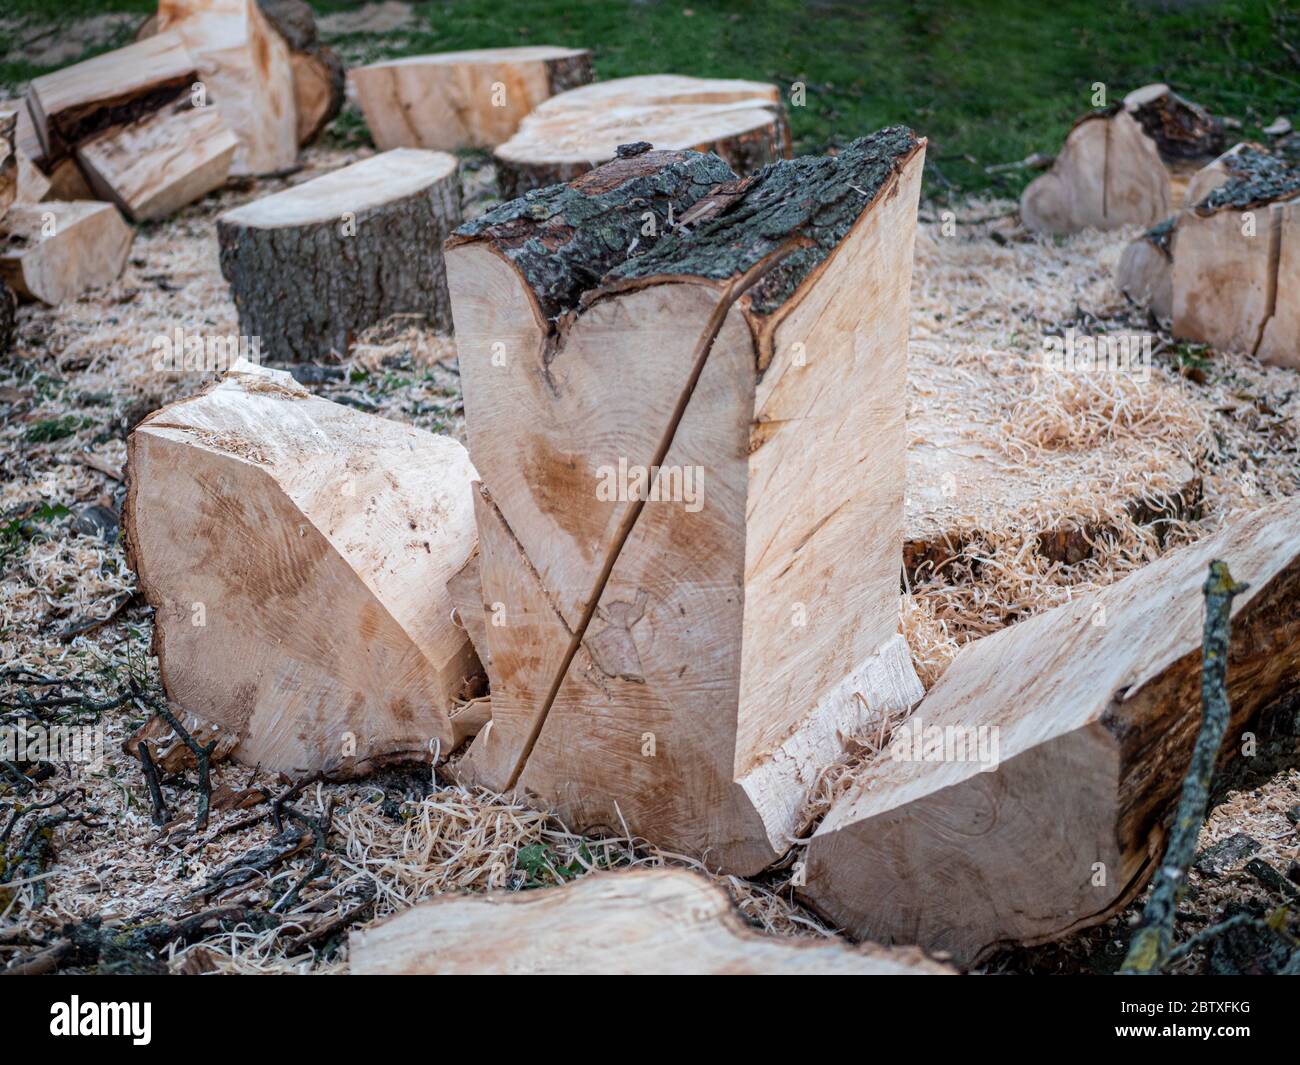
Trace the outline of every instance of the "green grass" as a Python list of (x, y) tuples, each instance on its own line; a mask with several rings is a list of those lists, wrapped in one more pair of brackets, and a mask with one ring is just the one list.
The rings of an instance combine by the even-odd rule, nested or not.
[[(1245, 122), (1238, 136), (1252, 137), (1278, 114), (1300, 112), (1300, 9), (1285, 0), (1150, 0), (1118, 4), (1096, 0), (878, 0), (871, 2), (768, 0), (762, 3), (697, 0), (622, 2), (615, 0), (459, 0), (416, 3), (417, 26), (380, 38), (355, 36), (346, 43), (373, 56), (531, 43), (554, 43), (592, 48), (599, 78), (661, 72), (748, 78), (807, 86), (806, 106), (790, 108), (797, 152), (819, 151), (890, 123), (907, 123), (930, 138), (929, 192), (988, 190), (1015, 193), (1031, 175), (1021, 172), (987, 175), (985, 165), (1016, 160), (1036, 151), (1055, 152), (1073, 120), (1090, 108), (1094, 82), (1105, 83), (1112, 101), (1138, 85), (1161, 79), (1216, 112)], [(149, 3), (124, 0), (12, 0), (7, 6), (19, 13), (148, 10)], [(316, 0), (318, 12), (356, 10), (356, 5), (335, 0)], [(0, 80), (21, 78), (9, 64), (0, 66)]]

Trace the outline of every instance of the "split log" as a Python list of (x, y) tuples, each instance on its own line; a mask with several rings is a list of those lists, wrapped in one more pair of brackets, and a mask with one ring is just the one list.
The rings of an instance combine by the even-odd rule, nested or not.
[(147, 39), (32, 80), (26, 97), (33, 124), (43, 150), (42, 165), (49, 173), (55, 164), (71, 156), (78, 145), (94, 135), (115, 126), (129, 124), (188, 95), (198, 78), (198, 63), (182, 38), (175, 33), (160, 33)]
[(292, 66), (288, 44), (269, 25), (256, 0), (160, 0), (158, 15), (159, 34), (140, 43), (146, 44), (166, 35), (181, 39), (198, 62), (208, 97), (240, 141), (230, 172), (237, 176), (265, 174), (285, 170), (296, 162), (298, 152), (297, 121)]
[(118, 278), (124, 268), (135, 233), (112, 204), (92, 201), (52, 201), (40, 204), (14, 204), (5, 216), (0, 244), (0, 278), (21, 297), (56, 305), (88, 290), (106, 286)]
[(1171, 245), (1176, 216), (1163, 221), (1126, 246), (1117, 268), (1115, 279), (1117, 288), (1134, 303), (1149, 310), (1160, 322), (1171, 323), (1173, 311), (1173, 271)]
[(911, 261), (924, 142), (896, 127), (855, 142), (837, 156), (781, 162), (741, 182), (717, 156), (626, 148), (618, 159), (574, 181), (502, 206), (458, 230), (446, 250), (471, 453), (484, 485), (477, 498), (482, 598), (494, 615), (485, 629), (491, 660), (492, 721), (457, 767), (463, 779), (548, 804), (573, 828), (619, 827), (738, 873), (755, 873), (784, 852), (797, 832), (805, 789), (862, 722), (909, 705), (921, 692), (898, 630), (904, 444), (903, 411)]
[(523, 119), (546, 98), (592, 81), (590, 52), (554, 46), (525, 46), (411, 56), (355, 68), (348, 74), (375, 144), (382, 150), (398, 147), (416, 147), (452, 151), (468, 148), (494, 148), (514, 135)]
[(728, 975), (945, 975), (953, 971), (913, 951), (873, 947), (853, 948), (836, 939), (784, 938), (762, 934), (744, 921), (721, 886), (699, 874), (681, 869), (660, 868), (597, 873), (563, 886), (539, 890), (439, 897), (404, 911), (376, 925), (351, 933), (349, 950), (352, 974), (676, 975), (699, 974)]
[(1107, 230), (1132, 224), (1153, 225), (1171, 213), (1171, 181), (1155, 144), (1129, 114), (1121, 109), (1091, 113), (1075, 123), (1051, 170), (1032, 181), (1021, 196), (1020, 211), (1023, 224), (1032, 232), (1068, 234), (1090, 227)]
[(1031, 462), (1014, 461), (990, 442), (1000, 434), (1007, 393), (1023, 387), (1017, 380), (1000, 377), (995, 369), (950, 366), (926, 360), (922, 352), (914, 352), (908, 366), (909, 385), (916, 398), (909, 407), (903, 562), (909, 581), (944, 575), (946, 564), (961, 556), (964, 548), (1000, 535), (1025, 533), (1042, 557), (1071, 566), (1093, 555), (1095, 542), (1130, 519), (1160, 535), (1169, 522), (1199, 517), (1203, 481), (1183, 456), (1197, 445), (1194, 439), (1162, 434), (1137, 449), (1122, 441), (1091, 443), (1084, 451), (1059, 448), (1036, 455)]
[(1218, 183), (1203, 199), (1179, 218), (1173, 242), (1173, 333), (1179, 338), (1206, 343), (1218, 349), (1258, 355), (1261, 359), (1281, 365), (1300, 366), (1300, 332), (1295, 331), (1300, 314), (1300, 292), (1288, 284), (1299, 249), (1293, 248), (1296, 232), (1291, 201), (1300, 196), (1300, 169), (1254, 148), (1242, 146), (1220, 158), (1206, 181)]
[(296, 116), (297, 139), (300, 146), (312, 143), (341, 110), (345, 97), (345, 70), (342, 62), (335, 52), (320, 41), (314, 15), (309, 5), (303, 0), (258, 0), (261, 11), (290, 49)]
[(501, 193), (508, 199), (557, 182), (566, 182), (615, 157), (619, 145), (644, 141), (661, 150), (696, 150), (717, 153), (740, 175), (748, 175), (770, 162), (790, 156), (789, 128), (777, 86), (758, 82), (693, 78), (674, 75), (651, 75), (600, 82), (563, 92), (543, 102), (521, 122), (518, 132), (494, 151)]
[(1234, 603), (1228, 679), (1232, 718), (1224, 757), (1231, 757), (1259, 712), (1300, 685), (1300, 544), (1295, 537), (1300, 501), (1290, 500), (1242, 518), (1212, 538), (1172, 553), (1114, 585), (967, 645), (879, 758), (863, 766), (849, 791), (836, 800), (808, 846), (804, 900), (853, 935), (951, 952), (959, 961), (973, 962), (1003, 943), (1042, 943), (1100, 923), (1130, 903), (1151, 876), (1190, 758), (1200, 717), (1202, 585), (1211, 559), (1222, 559), (1251, 588)]
[(154, 112), (130, 124), (111, 128), (79, 144), (75, 156), (92, 188), (99, 197), (117, 204), (131, 220), (138, 222), (161, 219), (224, 185), (239, 143), (214, 106), (191, 107), (187, 99)]
[(464, 562), (475, 542), (470, 490), (473, 469), (459, 443), (314, 397), (284, 372), (267, 371), (240, 360), (215, 388), (151, 414), (130, 436), (124, 532), (141, 591), (155, 610), (155, 648), (168, 697), (188, 713), (239, 739), (232, 757), (269, 771), (359, 773), (393, 759), (427, 760), (434, 750), (445, 756), (466, 737), (451, 715), (456, 701), (477, 690), (480, 670), (465, 634), (453, 624), (445, 582)]
[(448, 329), (451, 320), (441, 245), (460, 220), (460, 189), (455, 158), (445, 153), (399, 149), (365, 160), (227, 212), (218, 219), (221, 270), (231, 287), (244, 334), (260, 336), (265, 355), (272, 360), (312, 360), (346, 352), (356, 333), (393, 314), (422, 314), (435, 328)]

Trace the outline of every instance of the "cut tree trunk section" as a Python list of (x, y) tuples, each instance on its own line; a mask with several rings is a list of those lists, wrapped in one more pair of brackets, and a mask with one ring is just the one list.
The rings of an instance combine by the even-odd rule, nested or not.
[(441, 247), (460, 219), (460, 190), (455, 157), (442, 153), (398, 148), (227, 212), (218, 219), (221, 270), (230, 285), (245, 335), (260, 336), (264, 355), (273, 360), (315, 360), (345, 353), (358, 331), (398, 313), (423, 316), (434, 328), (449, 329), (451, 319)]
[(1194, 184), (1205, 196), (1179, 217), (1173, 237), (1173, 333), (1179, 338), (1205, 343), (1221, 350), (1252, 354), (1277, 365), (1300, 367), (1300, 292), (1294, 284), (1300, 236), (1295, 219), (1296, 201), (1300, 194), (1300, 169), (1250, 146), (1238, 146), (1218, 159)]
[(49, 172), (55, 164), (70, 156), (81, 142), (112, 127), (132, 123), (190, 94), (199, 76), (199, 62), (178, 33), (160, 33), (152, 37), (32, 80), (26, 97), (34, 128), (43, 150), (42, 166)]
[(258, 0), (262, 13), (290, 49), (296, 116), (298, 145), (305, 145), (314, 141), (341, 109), (345, 98), (345, 70), (342, 62), (335, 52), (320, 41), (314, 14), (305, 0)]
[(591, 57), (586, 50), (547, 46), (529, 46), (411, 56), (353, 68), (348, 74), (376, 145), (382, 150), (400, 147), (416, 147), (451, 151), (468, 148), (494, 148), (513, 136), (524, 118), (546, 98), (591, 82)]
[(159, 110), (132, 123), (109, 129), (79, 144), (75, 155), (91, 187), (99, 197), (117, 204), (133, 222), (161, 219), (224, 185), (239, 142), (213, 105), (190, 107), (188, 100)]
[(40, 204), (13, 204), (0, 227), (0, 278), (22, 298), (34, 299), (53, 306), (89, 290), (102, 287), (117, 279), (124, 268), (135, 233), (112, 204), (92, 201), (63, 202), (53, 201)]
[(1173, 271), (1171, 245), (1177, 218), (1170, 218), (1163, 221), (1126, 246), (1118, 265), (1115, 277), (1116, 287), (1129, 299), (1139, 306), (1147, 309), (1159, 322), (1171, 324), (1173, 312)]
[(1170, 178), (1156, 146), (1133, 117), (1122, 110), (1089, 114), (1075, 124), (1051, 170), (1032, 181), (1022, 195), (1020, 206), (1021, 220), (1030, 231), (1064, 235), (1090, 227), (1107, 230), (1133, 224), (1152, 226), (1170, 214), (1173, 205)]
[(756, 873), (785, 851), (797, 831), (805, 789), (854, 730), (919, 698), (920, 688), (898, 630), (904, 464), (904, 390), (911, 262), (924, 142), (897, 127), (853, 143), (835, 157), (787, 161), (743, 182), (715, 155), (633, 149), (571, 183), (502, 206), (460, 229), (446, 247), (471, 453), (484, 485), (477, 499), (481, 582), (491, 663), (492, 721), (457, 767), (463, 780), (521, 794), (556, 810), (570, 827), (628, 830), (736, 873)]
[(710, 151), (722, 157), (738, 174), (748, 175), (769, 162), (790, 156), (789, 129), (777, 86), (758, 82), (693, 78), (675, 75), (651, 75), (600, 82), (563, 92), (540, 104), (521, 124), (517, 133), (494, 151), (502, 197), (509, 199), (551, 184), (568, 181), (616, 157), (618, 146), (643, 141), (658, 149)]
[(1300, 544), (1295, 537), (1300, 501), (1290, 500), (1246, 517), (1204, 542), (1173, 552), (1110, 587), (967, 645), (881, 755), (860, 768), (851, 788), (834, 802), (808, 847), (804, 900), (855, 936), (951, 952), (958, 961), (973, 962), (1001, 944), (1045, 942), (1104, 921), (1132, 901), (1151, 875), (1189, 763), (1200, 719), (1202, 586), (1211, 559), (1221, 559), (1251, 588), (1234, 602), (1228, 681), (1233, 716), (1223, 758), (1232, 758), (1257, 713), (1300, 685)]
[[(215, 388), (152, 414), (129, 437), (128, 499), (123, 522), (130, 558), (147, 601), (155, 608), (155, 649), (169, 700), (239, 740), (233, 757), (268, 771), (359, 774), (391, 760), (445, 756), (465, 739), (464, 723), (454, 720), (458, 701), (478, 693), (480, 668), (464, 632), (453, 624), (446, 580), (464, 564), (475, 543), (470, 485), (475, 473), (459, 443), (314, 397), (284, 372), (267, 371), (242, 360)], [(227, 355), (238, 347), (238, 337), (219, 338)]]
[(240, 141), (230, 172), (238, 176), (265, 174), (285, 170), (297, 162), (298, 136), (292, 65), (288, 45), (271, 27), (255, 0), (160, 0), (158, 15), (159, 34), (140, 43), (147, 44), (167, 35), (179, 38), (197, 60), (207, 96)]
[(739, 975), (943, 975), (952, 971), (914, 951), (851, 947), (840, 941), (763, 935), (746, 923), (720, 885), (685, 869), (660, 868), (597, 873), (562, 886), (524, 892), (499, 892), (478, 896), (441, 896), (351, 935), (349, 954), (352, 974), (402, 974)]

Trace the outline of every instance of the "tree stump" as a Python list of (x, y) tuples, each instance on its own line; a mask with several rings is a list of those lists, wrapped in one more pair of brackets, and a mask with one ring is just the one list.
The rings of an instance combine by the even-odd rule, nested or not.
[(550, 805), (571, 827), (618, 826), (736, 873), (756, 873), (784, 852), (799, 829), (805, 790), (857, 726), (918, 699), (921, 690), (898, 630), (904, 464), (904, 383), (912, 252), (924, 142), (896, 127), (855, 142), (835, 157), (784, 161), (742, 181), (715, 155), (625, 148), (621, 157), (576, 180), (504, 205), (459, 230), (446, 247), (471, 453), (483, 483), (476, 500), (482, 592), (491, 662), (492, 722), (457, 767), (463, 779)]
[(1126, 246), (1116, 270), (1115, 280), (1117, 288), (1138, 306), (1145, 308), (1160, 321), (1167, 324), (1171, 322), (1173, 311), (1173, 271), (1171, 246), (1176, 216), (1163, 221)]
[(559, 94), (540, 104), (521, 124), (517, 133), (494, 151), (500, 191), (508, 199), (551, 184), (568, 181), (615, 157), (620, 145), (642, 141), (664, 150), (691, 149), (716, 153), (740, 175), (750, 174), (769, 162), (790, 156), (789, 128), (777, 87), (766, 83), (695, 78), (672, 75), (653, 75), (598, 82)]
[(675, 867), (598, 873), (560, 887), (528, 892), (498, 892), (483, 896), (445, 895), (414, 907), (376, 925), (353, 933), (349, 949), (353, 974), (682, 974), (758, 975), (763, 974), (810, 974), (935, 975), (952, 973), (948, 967), (928, 960), (919, 952), (875, 947), (859, 950), (832, 939), (794, 939), (760, 934), (741, 917), (724, 888), (697, 873)]
[(464, 562), (475, 545), (470, 485), (474, 472), (459, 443), (314, 397), (287, 375), (240, 361), (215, 388), (157, 411), (137, 427), (129, 439), (128, 494), (122, 525), (143, 595), (156, 610), (154, 643), (167, 696), (184, 710), (238, 739), (234, 758), (275, 772), (361, 773), (393, 758), (425, 760), (452, 752), (466, 737), (456, 703), (478, 693), (480, 669), (464, 632), (453, 624), (446, 581)]
[(1300, 501), (1291, 499), (1238, 520), (1210, 539), (1175, 551), (1115, 584), (967, 645), (879, 756), (856, 769), (850, 788), (835, 800), (808, 847), (803, 900), (854, 936), (948, 951), (961, 963), (973, 963), (1000, 944), (1044, 942), (1103, 922), (1137, 897), (1158, 862), (1167, 819), (1176, 804), (1200, 723), (1202, 586), (1211, 559), (1222, 559), (1251, 589), (1234, 602), (1228, 677), (1232, 717), (1225, 758), (1238, 754), (1238, 742), (1263, 708), (1300, 688)]
[(19, 297), (56, 305), (91, 289), (109, 285), (121, 275), (135, 234), (112, 204), (93, 201), (51, 201), (37, 205), (17, 203), (10, 208), (0, 226), (0, 277)]
[(591, 60), (589, 51), (551, 46), (528, 46), (410, 56), (354, 68), (348, 74), (376, 145), (382, 150), (398, 147), (417, 147), (451, 151), (467, 148), (491, 149), (512, 137), (525, 117), (545, 99), (591, 81)]
[(395, 313), (423, 315), (433, 327), (445, 330), (452, 325), (441, 244), (460, 221), (460, 189), (455, 158), (443, 153), (398, 148), (227, 212), (218, 219), (221, 270), (230, 285), (244, 334), (261, 338), (263, 355), (274, 361), (313, 360), (345, 353), (357, 332)]

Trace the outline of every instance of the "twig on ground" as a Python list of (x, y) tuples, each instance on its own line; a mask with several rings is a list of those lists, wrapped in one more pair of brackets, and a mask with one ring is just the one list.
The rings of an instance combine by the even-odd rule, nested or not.
[(137, 748), (142, 770), (151, 799), (153, 823), (160, 826), (166, 824), (169, 819), (168, 809), (161, 788), (156, 766), (149, 752), (147, 743), (142, 740), (138, 743)]

